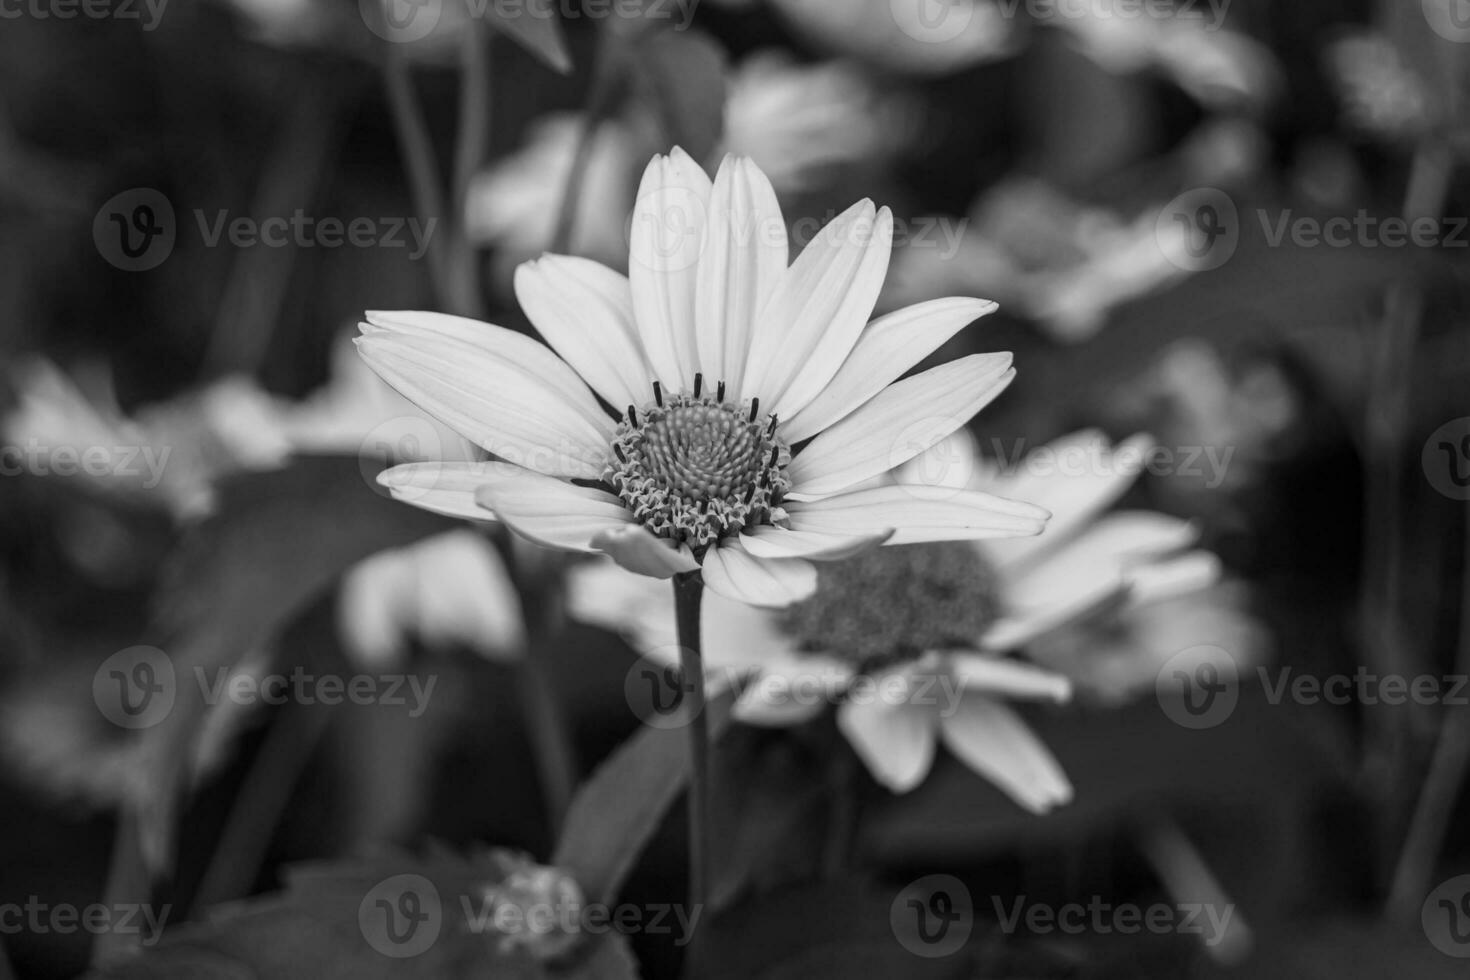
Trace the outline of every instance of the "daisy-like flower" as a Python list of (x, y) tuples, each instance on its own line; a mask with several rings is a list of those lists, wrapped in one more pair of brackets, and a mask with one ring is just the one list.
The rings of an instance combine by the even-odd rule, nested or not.
[(839, 216), (789, 265), (785, 226), (771, 183), (748, 159), (727, 158), (714, 181), (678, 149), (649, 163), (634, 211), (628, 278), (589, 260), (550, 255), (518, 269), (517, 298), (549, 346), (497, 325), (431, 313), (370, 313), (357, 344), (366, 361), (405, 396), (492, 454), (495, 462), (413, 464), (392, 468), (380, 479), (398, 497), (442, 513), (484, 520), (487, 508), (519, 535), (552, 548), (608, 555), (635, 572), (662, 578), (697, 571), (717, 594), (754, 605), (783, 606), (811, 595), (817, 585), (813, 560), (839, 559), (872, 546), (1038, 534), (1048, 516), (1040, 507), (965, 488), (937, 501), (900, 486), (860, 486), (940, 442), (1000, 393), (1014, 377), (1010, 354), (973, 355), (894, 381), (967, 324), (995, 309), (988, 301), (954, 298), (931, 301), (867, 323), (883, 282), (891, 247), (892, 217), (865, 199)]
[[(921, 784), (940, 744), (1027, 809), (1042, 813), (1071, 799), (1072, 787), (1055, 759), (1007, 700), (1057, 702), (1119, 676), (1146, 676), (1150, 687), (1166, 654), (1192, 644), (1212, 643), (1239, 649), (1239, 622), (1224, 614), (1183, 623), (1168, 611), (1197, 607), (1220, 576), (1216, 557), (1191, 547), (1197, 532), (1185, 521), (1142, 510), (1104, 514), (1132, 485), (1147, 458), (1150, 441), (1140, 436), (1114, 448), (1097, 432), (1082, 432), (1052, 443), (1004, 474), (979, 459), (967, 434), (958, 434), (889, 478), (937, 500), (978, 486), (1042, 501), (1054, 514), (1046, 532), (1035, 538), (934, 544), (869, 552), (822, 568), (815, 595), (784, 611), (760, 610), (705, 595), (703, 644), (712, 684), (750, 677), (735, 708), (737, 718), (750, 724), (798, 725), (837, 703), (839, 726), (876, 780), (897, 793)], [(624, 631), (643, 655), (667, 663), (677, 656), (673, 603), (664, 591), (605, 562), (573, 569), (568, 591), (570, 612), (587, 622)], [(1096, 635), (1106, 664), (1089, 661), (1088, 635)], [(1021, 650), (1042, 652), (1046, 670), (1014, 656)], [(1133, 649), (1132, 668), (1119, 661)]]

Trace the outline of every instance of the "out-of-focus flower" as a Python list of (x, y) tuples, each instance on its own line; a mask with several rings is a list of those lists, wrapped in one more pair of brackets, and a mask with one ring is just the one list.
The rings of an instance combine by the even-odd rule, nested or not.
[[(574, 948), (582, 937), (580, 913), (586, 901), (581, 887), (569, 873), (556, 867), (534, 864), (528, 860), (509, 872), (499, 884), (487, 889), (484, 896), (493, 903), (499, 950), (504, 953), (522, 950), (538, 961), (549, 962), (562, 958)], [(546, 914), (548, 910), (552, 913), (548, 922)]]
[(402, 548), (385, 550), (359, 563), (345, 577), (338, 602), (339, 629), (349, 654), (366, 670), (387, 670), (400, 663), (415, 639), (430, 647), (463, 646), (490, 660), (503, 661), (519, 658), (525, 646), (525, 634), (518, 595), (497, 550), (484, 536), (471, 530), (454, 530)]
[(482, 464), (431, 463), (395, 467), (380, 479), (397, 497), (430, 509), (483, 520), (487, 508), (520, 535), (554, 549), (606, 553), (634, 571), (660, 578), (701, 569), (708, 587), (730, 599), (778, 607), (809, 596), (816, 588), (815, 560), (831, 560), (877, 545), (1037, 534), (1045, 524), (1044, 510), (967, 489), (940, 501), (920, 500), (901, 487), (853, 488), (924, 451), (960, 426), (1003, 390), (1014, 376), (1009, 354), (974, 355), (889, 384), (994, 304), (951, 298), (900, 311), (866, 326), (888, 265), (892, 215), (864, 200), (837, 217), (788, 268), (786, 230), (771, 184), (749, 160), (728, 157), (714, 182), (678, 149), (649, 163), (633, 222), (630, 279), (589, 260), (550, 255), (517, 271), (517, 298), (550, 347), (511, 330), (466, 319), (430, 313), (370, 313), (358, 344), (367, 362), (399, 391), (501, 460)]
[(1154, 291), (1187, 275), (1160, 247), (1156, 230), (1157, 210), (1146, 211), (1131, 220), (1109, 209), (1083, 205), (1038, 178), (1015, 178), (995, 186), (976, 203), (956, 250), (935, 249), (930, 242), (909, 244), (897, 253), (884, 308), (955, 291), (984, 290), (999, 297), (999, 301), (1032, 317), (1056, 339), (1071, 342), (1083, 341), (1101, 328), (1113, 307)]
[[(996, 696), (1064, 700), (1072, 683), (1090, 694), (1115, 697), (1151, 684), (1168, 657), (1190, 646), (1217, 644), (1247, 663), (1260, 649), (1259, 629), (1237, 607), (1218, 601), (1219, 560), (1193, 547), (1198, 532), (1189, 523), (1154, 512), (1131, 511), (1104, 514), (1136, 480), (1152, 443), (1140, 436), (1113, 448), (1100, 433), (1086, 431), (1055, 441), (1006, 472), (980, 460), (968, 435), (957, 434), (887, 478), (915, 493), (938, 499), (974, 486), (1041, 499), (1054, 515), (1046, 531), (1034, 538), (937, 545), (873, 552), (822, 568), (816, 597), (783, 613), (748, 608), (707, 593), (703, 637), (706, 662), (717, 675), (759, 675), (736, 702), (736, 718), (758, 724), (799, 724), (840, 699), (839, 724), (877, 780), (899, 793), (919, 785), (930, 767), (936, 740), (1023, 805), (1041, 811), (1070, 799), (1070, 786), (1044, 746)], [(578, 618), (627, 633), (641, 653), (667, 664), (678, 662), (672, 600), (661, 590), (604, 562), (575, 568), (569, 576), (569, 611)], [(898, 696), (851, 698), (860, 677), (865, 690), (902, 692)], [(1010, 656), (1023, 649), (1049, 670), (1040, 670)], [(1096, 636), (1098, 656), (1092, 659), (1088, 642)]]
[(912, 120), (900, 97), (878, 91), (869, 74), (853, 63), (834, 61), (803, 66), (781, 52), (761, 52), (744, 59), (731, 78), (724, 119), (724, 147), (730, 152), (749, 157), (766, 173), (779, 195), (806, 191), (846, 166), (879, 162), (900, 148), (905, 140), (905, 120)]
[(1337, 87), (1347, 121), (1361, 131), (1390, 141), (1415, 140), (1438, 123), (1440, 112), (1433, 95), (1420, 74), (1403, 61), (1399, 51), (1387, 37), (1372, 32), (1346, 36), (1330, 44), (1325, 53), (1330, 77)]
[[(91, 397), (50, 361), (38, 358), (21, 366), (15, 377), (18, 405), (3, 421), (4, 440), (16, 451), (26, 455), (33, 447), (40, 457), (57, 461), (60, 450), (76, 457), (75, 471), (104, 491), (157, 495), (178, 518), (191, 518), (207, 513), (213, 501), (213, 482), (228, 473), (276, 467), (288, 456), (291, 447), (276, 423), (279, 403), (246, 377), (230, 377), (166, 402), (145, 406), (132, 418), (126, 417), (105, 385)], [(47, 473), (60, 468), (48, 464)]]
[[(586, 117), (573, 112), (545, 116), (534, 124), (524, 145), (480, 174), (470, 185), (465, 204), (467, 233), (474, 244), (497, 249), (496, 264), (499, 277), (507, 277), (514, 267), (551, 247)], [(570, 249), (573, 254), (621, 267), (627, 259), (627, 220), (632, 208), (639, 171), (656, 146), (655, 129), (637, 113), (608, 119), (598, 125), (592, 137), (583, 171)]]
[(990, 0), (850, 0), (838, 4), (827, 0), (768, 0), (769, 5), (794, 31), (824, 50), (863, 60), (884, 69), (920, 76), (943, 75), (1008, 56), (1017, 48), (1016, 21)]

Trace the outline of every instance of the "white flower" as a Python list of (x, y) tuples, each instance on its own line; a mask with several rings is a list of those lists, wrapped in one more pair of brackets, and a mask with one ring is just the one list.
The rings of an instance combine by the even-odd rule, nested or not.
[(859, 487), (939, 442), (1000, 393), (1014, 377), (1010, 354), (974, 355), (893, 381), (995, 304), (962, 298), (936, 300), (866, 323), (887, 269), (893, 225), (889, 212), (863, 200), (839, 216), (788, 266), (785, 224), (769, 181), (748, 160), (728, 158), (714, 183), (684, 152), (651, 161), (635, 208), (629, 278), (589, 260), (551, 255), (517, 270), (517, 298), (550, 346), (489, 323), (430, 313), (370, 313), (357, 344), (368, 364), (407, 397), (498, 458), (499, 462), (396, 466), (381, 480), (397, 497), (438, 512), (484, 520), (487, 508), (524, 538), (562, 550), (606, 553), (634, 571), (663, 578), (699, 570), (714, 592), (755, 605), (781, 606), (809, 595), (817, 585), (813, 562), (878, 545), (1037, 534), (1047, 518), (1041, 508), (966, 489), (939, 501), (920, 499), (903, 486)]
[(383, 551), (357, 564), (345, 577), (338, 602), (339, 629), (353, 661), (367, 669), (388, 669), (400, 662), (414, 639), (430, 647), (463, 646), (490, 660), (504, 661), (520, 657), (526, 641), (518, 594), (495, 547), (479, 533), (455, 529), (405, 547)]

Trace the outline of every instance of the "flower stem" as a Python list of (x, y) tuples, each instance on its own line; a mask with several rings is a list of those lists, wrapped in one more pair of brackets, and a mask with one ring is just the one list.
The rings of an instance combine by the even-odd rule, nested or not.
[(703, 585), (701, 573), (694, 571), (675, 575), (673, 581), (681, 670), (689, 718), (690, 779), (687, 797), (689, 845), (689, 879), (688, 902), (691, 910), (697, 911), (704, 906), (707, 892), (709, 849), (709, 742), (704, 689), (700, 619)]

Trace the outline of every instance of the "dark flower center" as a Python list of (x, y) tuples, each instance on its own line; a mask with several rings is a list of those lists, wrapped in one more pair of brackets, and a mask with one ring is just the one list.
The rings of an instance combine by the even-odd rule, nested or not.
[(637, 518), (652, 533), (701, 549), (748, 526), (771, 522), (779, 513), (779, 501), (790, 485), (784, 471), (791, 458), (786, 444), (775, 435), (776, 418), (760, 415), (758, 399), (746, 404), (726, 404), (722, 384), (714, 396), (701, 393), (702, 384), (697, 382), (694, 394), (665, 396), (655, 384), (655, 401), (638, 409), (630, 405), (613, 442), (614, 459), (603, 476)]
[(862, 670), (871, 670), (918, 657), (926, 651), (972, 647), (1000, 612), (995, 573), (968, 541), (876, 548), (846, 561), (819, 564), (817, 591), (812, 597), (783, 611), (783, 627), (806, 651), (819, 651), (851, 661)]

